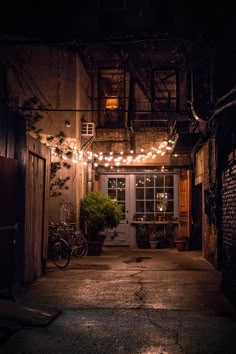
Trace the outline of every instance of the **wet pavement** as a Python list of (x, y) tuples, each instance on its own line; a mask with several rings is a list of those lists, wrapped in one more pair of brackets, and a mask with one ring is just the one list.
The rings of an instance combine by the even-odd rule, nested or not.
[(49, 264), (47, 274), (26, 288), (16, 302), (25, 305), (60, 310), (58, 316), (47, 326), (24, 326), (21, 321), (8, 321), (8, 332), (0, 347), (0, 353), (82, 353), (86, 354), (95, 353), (134, 353), (190, 354), (205, 353), (209, 354), (236, 353), (236, 322), (235, 310), (220, 291), (221, 273), (214, 270), (208, 262), (203, 259), (199, 251), (178, 252), (174, 249), (146, 249), (110, 248), (106, 247), (101, 256), (73, 259), (68, 268), (62, 271)]

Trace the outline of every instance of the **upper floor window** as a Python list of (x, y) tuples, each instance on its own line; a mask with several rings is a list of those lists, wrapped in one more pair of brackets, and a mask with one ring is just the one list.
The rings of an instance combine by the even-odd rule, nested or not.
[(122, 111), (124, 104), (124, 78), (122, 70), (118, 69), (102, 69), (99, 74), (98, 90), (99, 110), (100, 111), (99, 118), (99, 125), (102, 127), (123, 127), (124, 123), (124, 114)]
[(153, 83), (153, 89), (154, 99), (157, 110), (165, 112), (168, 111), (176, 111), (177, 107), (177, 75), (175, 70), (155, 70), (154, 72)]

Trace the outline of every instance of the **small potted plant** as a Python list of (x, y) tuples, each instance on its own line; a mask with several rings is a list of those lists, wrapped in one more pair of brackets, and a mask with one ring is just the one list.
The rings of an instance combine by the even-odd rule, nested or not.
[(175, 238), (175, 242), (176, 248), (178, 251), (186, 251), (187, 246), (187, 242), (188, 238), (189, 237), (179, 236)]
[(159, 236), (157, 232), (153, 231), (149, 234), (149, 244), (152, 249), (157, 248), (159, 241)]
[(148, 226), (143, 224), (140, 224), (136, 225), (136, 239), (137, 247), (140, 248), (149, 248), (149, 239), (148, 237), (149, 233), (147, 227)]
[(98, 192), (90, 192), (81, 200), (80, 215), (80, 221), (81, 227), (84, 231), (86, 235), (88, 241), (89, 251), (88, 255), (98, 255), (101, 253), (103, 244), (106, 236), (105, 231), (107, 229), (111, 229), (115, 227), (119, 224), (122, 214), (121, 207), (118, 203), (114, 201), (108, 196), (102, 193)]

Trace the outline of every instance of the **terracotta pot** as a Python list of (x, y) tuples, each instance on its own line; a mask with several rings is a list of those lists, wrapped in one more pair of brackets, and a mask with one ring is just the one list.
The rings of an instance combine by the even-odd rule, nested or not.
[(103, 232), (99, 233), (96, 240), (88, 240), (88, 256), (97, 256), (101, 255), (104, 243), (106, 237), (105, 233), (101, 233)]
[(184, 251), (186, 250), (187, 240), (185, 239), (176, 239), (175, 241), (176, 249), (179, 251)]
[(157, 248), (158, 242), (158, 240), (154, 241), (149, 241), (150, 248), (154, 249)]

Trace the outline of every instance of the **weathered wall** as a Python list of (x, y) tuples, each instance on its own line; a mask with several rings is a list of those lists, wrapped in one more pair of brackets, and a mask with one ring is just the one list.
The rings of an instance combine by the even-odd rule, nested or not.
[[(29, 46), (23, 45), (14, 47), (6, 47), (3, 51), (3, 61), (8, 69), (8, 76), (9, 96), (18, 98), (20, 108), (27, 99), (33, 96), (37, 97), (39, 101), (48, 111), (41, 111), (42, 118), (37, 127), (42, 129), (43, 134), (53, 135), (58, 134), (61, 130), (69, 138), (74, 138), (74, 149), (79, 151), (81, 144), (81, 138), (80, 134), (82, 118), (87, 121), (91, 119), (90, 104), (89, 96), (91, 90), (89, 77), (76, 53), (60, 47), (60, 48), (44, 46)], [(68, 184), (69, 188), (67, 191), (63, 191), (61, 196), (50, 200), (49, 221), (59, 221), (61, 217), (60, 202), (72, 203), (73, 207), (73, 219), (78, 221), (78, 210), (81, 197), (83, 196), (86, 188), (86, 184), (84, 180), (84, 166), (75, 164), (68, 160), (71, 165), (69, 170), (63, 168), (58, 175), (62, 177), (69, 176), (70, 178)], [(65, 124), (66, 120), (70, 122), (70, 127)]]
[(213, 141), (205, 143), (203, 147), (199, 151), (196, 155), (196, 163), (195, 184), (202, 183), (202, 234), (203, 240), (202, 244), (203, 248), (202, 252), (204, 257), (215, 266), (217, 265), (217, 231), (215, 226), (210, 220), (206, 212), (205, 203), (205, 195), (206, 191), (209, 191), (210, 181), (215, 182), (212, 178), (215, 172), (215, 151), (214, 146), (215, 142)]

